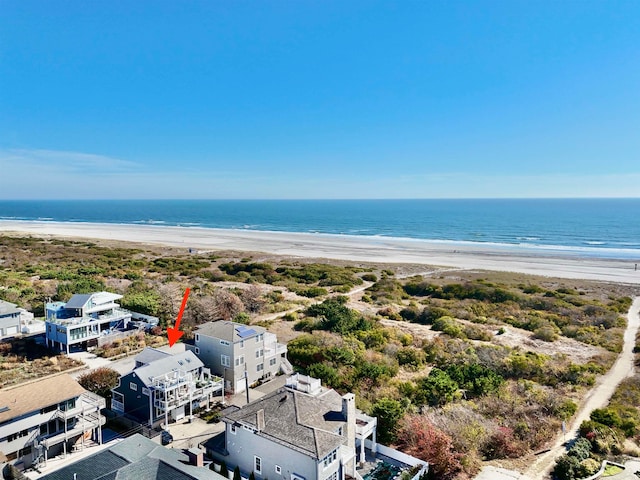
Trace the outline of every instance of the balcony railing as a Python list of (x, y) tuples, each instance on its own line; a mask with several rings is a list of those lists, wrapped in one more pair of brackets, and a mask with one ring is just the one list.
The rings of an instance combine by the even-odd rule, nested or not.
[(285, 344), (275, 343), (277, 344), (273, 344), (265, 345), (264, 354), (265, 357), (270, 357), (278, 355), (280, 355), (287, 352), (287, 347)]
[(77, 325), (86, 323), (110, 321), (110, 320), (132, 315), (132, 312), (122, 308), (114, 308), (107, 313), (100, 315), (96, 318), (92, 316), (86, 316), (67, 318), (58, 318), (55, 316), (49, 318), (48, 321), (60, 325)]

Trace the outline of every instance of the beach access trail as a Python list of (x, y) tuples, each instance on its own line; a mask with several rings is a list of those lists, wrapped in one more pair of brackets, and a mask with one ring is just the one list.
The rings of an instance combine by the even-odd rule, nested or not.
[[(589, 419), (591, 412), (596, 409), (605, 407), (619, 384), (626, 378), (634, 375), (634, 350), (636, 338), (640, 325), (640, 297), (635, 297), (627, 316), (627, 327), (624, 334), (624, 342), (622, 351), (612, 368), (598, 380), (593, 389), (588, 393), (571, 424), (567, 427), (566, 438), (571, 439), (575, 438), (582, 422)], [(564, 443), (564, 435), (560, 435), (549, 452), (541, 455), (537, 459), (525, 473), (531, 479), (545, 478), (551, 471), (557, 458), (567, 452)]]
[(540, 455), (523, 474), (518, 472), (494, 467), (485, 467), (475, 480), (536, 480), (549, 478), (557, 459), (566, 453), (565, 440), (569, 441), (575, 438), (582, 422), (589, 419), (591, 413), (594, 409), (606, 407), (617, 387), (624, 379), (634, 375), (634, 350), (636, 336), (640, 327), (640, 297), (635, 297), (627, 316), (628, 321), (624, 336), (623, 349), (612, 368), (598, 380), (595, 386), (589, 392), (581, 404), (571, 424), (567, 426), (566, 433), (560, 432), (549, 451)]

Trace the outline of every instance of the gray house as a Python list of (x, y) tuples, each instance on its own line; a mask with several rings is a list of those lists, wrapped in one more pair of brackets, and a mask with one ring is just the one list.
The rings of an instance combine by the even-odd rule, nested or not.
[(116, 412), (125, 413), (141, 422), (156, 425), (163, 421), (166, 427), (170, 421), (180, 420), (200, 406), (208, 406), (215, 395), (222, 396), (222, 379), (211, 375), (209, 369), (190, 351), (172, 355), (153, 349), (148, 348), (136, 357), (136, 366), (131, 372), (120, 377), (118, 386), (112, 389), (112, 398), (111, 409)]
[(355, 407), (355, 397), (352, 393), (341, 396), (335, 391), (322, 388), (319, 380), (303, 376), (293, 376), (286, 386), (241, 408), (230, 407), (222, 419), (226, 425), (225, 432), (206, 442), (207, 453), (217, 461), (224, 461), (229, 468), (239, 467), (245, 476), (253, 472), (257, 478), (296, 480), (344, 480), (346, 476), (356, 478), (356, 464), (357, 460), (356, 439), (363, 445), (367, 436), (372, 436), (374, 454), (376, 419), (358, 412)]
[(139, 434), (136, 434), (113, 445), (106, 449), (61, 468), (42, 477), (41, 480), (79, 480), (94, 479), (143, 480), (151, 479), (164, 480), (229, 480), (224, 477), (206, 468), (202, 468), (202, 455), (190, 450), (185, 454), (178, 450), (163, 447)]
[(223, 377), (225, 381), (225, 390), (236, 393), (245, 391), (246, 386), (271, 377), (281, 371), (285, 373), (292, 373), (292, 369), (286, 357), (287, 349), (286, 345), (278, 343), (275, 335), (258, 326), (249, 326), (229, 321), (208, 322), (197, 327), (195, 331), (195, 340), (193, 345), (186, 345), (187, 349), (194, 352), (212, 372)]

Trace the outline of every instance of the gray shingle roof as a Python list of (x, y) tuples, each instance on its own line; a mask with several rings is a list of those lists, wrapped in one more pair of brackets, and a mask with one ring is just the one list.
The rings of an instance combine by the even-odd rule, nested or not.
[(128, 465), (128, 461), (108, 450), (106, 450), (86, 458), (51, 473), (41, 478), (48, 480), (66, 480), (73, 479), (75, 473), (78, 480), (96, 479), (100, 478), (106, 474), (114, 472)]
[(152, 361), (150, 364), (135, 369), (134, 372), (145, 385), (149, 386), (153, 384), (153, 378), (178, 370), (189, 371), (203, 367), (205, 365), (195, 355), (192, 351), (188, 350), (179, 354), (169, 356)]
[(299, 392), (286, 389), (280, 389), (235, 411), (229, 413), (222, 418), (226, 423), (239, 423), (257, 429), (257, 412), (263, 408), (265, 421), (264, 429), (256, 433), (278, 443), (301, 452), (316, 459), (320, 459), (344, 443), (345, 438), (337, 433), (338, 429), (346, 424), (345, 419), (341, 412), (342, 408), (342, 398), (332, 389), (319, 396), (312, 396)]
[(142, 352), (135, 356), (135, 361), (144, 364), (148, 364), (159, 359), (164, 358), (170, 355), (169, 353), (153, 348), (147, 346)]
[(185, 464), (188, 460), (187, 456), (179, 451), (161, 446), (141, 435), (136, 434), (105, 450), (66, 466), (40, 478), (44, 480), (73, 480), (75, 472), (77, 480), (227, 480), (218, 474), (206, 468), (200, 468)]
[[(224, 340), (234, 343), (241, 340), (255, 337), (255, 335), (264, 333), (267, 329), (257, 326), (249, 326), (235, 322), (220, 320), (213, 322), (207, 322), (198, 326), (195, 332), (199, 334)], [(249, 328), (255, 331), (256, 333), (249, 336), (241, 336), (238, 331)]]

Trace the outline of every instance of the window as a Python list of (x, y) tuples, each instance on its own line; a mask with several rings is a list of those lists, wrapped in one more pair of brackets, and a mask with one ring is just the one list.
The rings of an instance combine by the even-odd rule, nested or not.
[(260, 350), (256, 350), (255, 355), (256, 353), (256, 358), (258, 358), (262, 357), (264, 353), (263, 349), (258, 349)]
[(130, 382), (130, 389), (133, 391), (137, 391), (137, 384), (133, 382)]
[(25, 430), (23, 430), (14, 434), (7, 436), (7, 440), (10, 442), (22, 437), (27, 436), (29, 432), (28, 431), (26, 428)]
[(254, 456), (254, 469), (256, 473), (261, 474), (262, 472), (262, 467), (261, 458), (257, 456)]
[(281, 474), (282, 471), (280, 466), (279, 465), (275, 465), (275, 473), (277, 474)]
[(229, 425), (230, 429), (230, 433), (235, 434), (236, 434), (237, 430), (236, 431), (236, 426), (235, 424), (231, 424)]
[(76, 405), (76, 399), (74, 398), (60, 403), (58, 408), (62, 411), (68, 411), (74, 409)]
[(220, 343), (222, 345), (229, 346), (230, 344), (230, 342), (225, 340), (222, 340), (221, 338)]
[(41, 415), (42, 414), (51, 412), (57, 410), (57, 405), (55, 404), (46, 407), (40, 410)]
[(336, 471), (335, 471), (325, 480), (337, 480), (338, 476), (338, 472)]
[(244, 340), (241, 340), (239, 344), (239, 347), (242, 348), (244, 347)]
[(257, 372), (263, 371), (264, 367), (264, 364), (262, 363), (257, 365)]
[(142, 394), (146, 396), (149, 396), (149, 389), (144, 387), (142, 389)]
[(244, 362), (245, 358), (243, 354), (235, 359), (235, 366), (239, 366), (244, 364)]
[(270, 366), (275, 366), (276, 364), (276, 358), (272, 358), (271, 360), (270, 358)]
[(331, 452), (326, 456), (324, 457), (323, 462), (323, 466), (325, 469), (331, 465), (337, 458), (337, 449)]
[(195, 347), (195, 354), (198, 355), (200, 354), (200, 350), (199, 347)]
[(230, 362), (230, 357), (227, 355), (221, 355), (221, 362), (222, 366), (226, 367), (230, 367), (231, 363)]
[(200, 342), (200, 336), (197, 332), (195, 335), (195, 342)]

